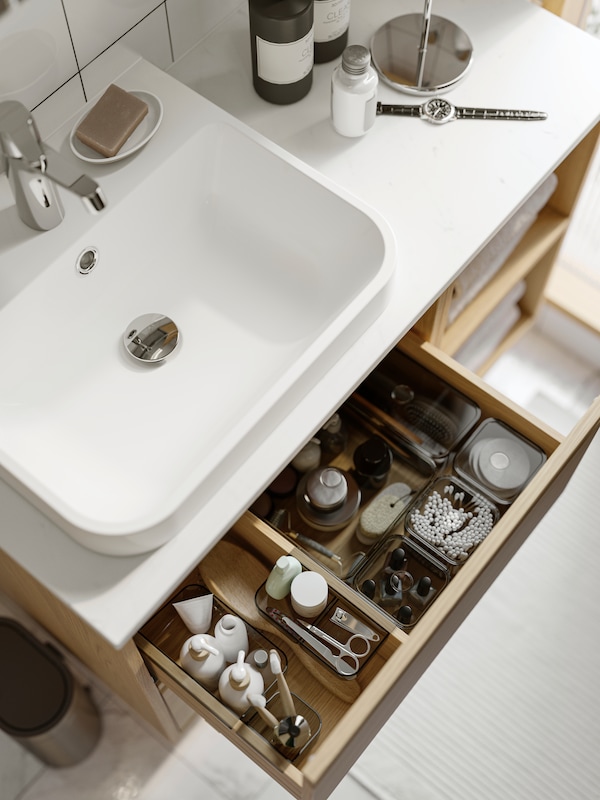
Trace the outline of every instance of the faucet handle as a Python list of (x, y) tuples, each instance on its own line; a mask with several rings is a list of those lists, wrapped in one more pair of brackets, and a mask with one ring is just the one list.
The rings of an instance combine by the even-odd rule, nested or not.
[(34, 119), (26, 107), (18, 101), (5, 101), (0, 104), (0, 131), (2, 136), (0, 143), (5, 157), (28, 160), (30, 167), (40, 167), (44, 160), (44, 151), (41, 137)]

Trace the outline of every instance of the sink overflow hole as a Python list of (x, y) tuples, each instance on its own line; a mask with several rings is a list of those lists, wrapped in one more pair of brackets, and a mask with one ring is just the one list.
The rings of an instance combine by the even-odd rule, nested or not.
[(99, 256), (97, 249), (94, 247), (88, 247), (80, 253), (77, 260), (76, 267), (78, 272), (83, 275), (87, 275), (94, 269), (98, 262)]

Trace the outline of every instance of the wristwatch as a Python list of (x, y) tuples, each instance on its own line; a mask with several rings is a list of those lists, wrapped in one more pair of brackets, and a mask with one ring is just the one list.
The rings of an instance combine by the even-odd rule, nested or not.
[(418, 117), (436, 124), (442, 124), (457, 119), (513, 120), (518, 121), (534, 121), (547, 119), (547, 113), (539, 111), (526, 110), (496, 109), (464, 107), (455, 106), (443, 98), (436, 97), (428, 100), (421, 105), (386, 105), (381, 103), (377, 103), (377, 115), (386, 114), (403, 116)]

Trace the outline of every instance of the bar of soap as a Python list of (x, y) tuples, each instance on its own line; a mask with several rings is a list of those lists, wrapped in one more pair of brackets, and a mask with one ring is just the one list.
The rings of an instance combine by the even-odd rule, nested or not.
[(76, 129), (76, 136), (81, 142), (107, 158), (116, 155), (127, 140), (148, 112), (148, 105), (139, 98), (115, 85), (111, 84)]

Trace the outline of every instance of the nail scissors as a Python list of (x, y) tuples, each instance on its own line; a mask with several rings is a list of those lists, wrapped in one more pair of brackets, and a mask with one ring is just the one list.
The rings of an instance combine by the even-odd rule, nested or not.
[(329, 644), (334, 646), (347, 655), (359, 659), (365, 657), (370, 651), (371, 647), (370, 643), (366, 637), (359, 633), (352, 634), (344, 644), (316, 626), (302, 620), (298, 620), (305, 628), (318, 637)]
[(330, 637), (331, 642), (340, 653), (334, 653), (322, 640), (323, 633), (320, 629), (314, 628), (320, 635), (321, 639), (306, 629), (306, 623), (300, 624), (277, 609), (270, 607), (266, 613), (298, 639), (304, 641), (324, 659), (341, 675), (349, 677), (357, 673), (360, 665), (358, 655), (351, 650), (347, 650), (336, 640)]

